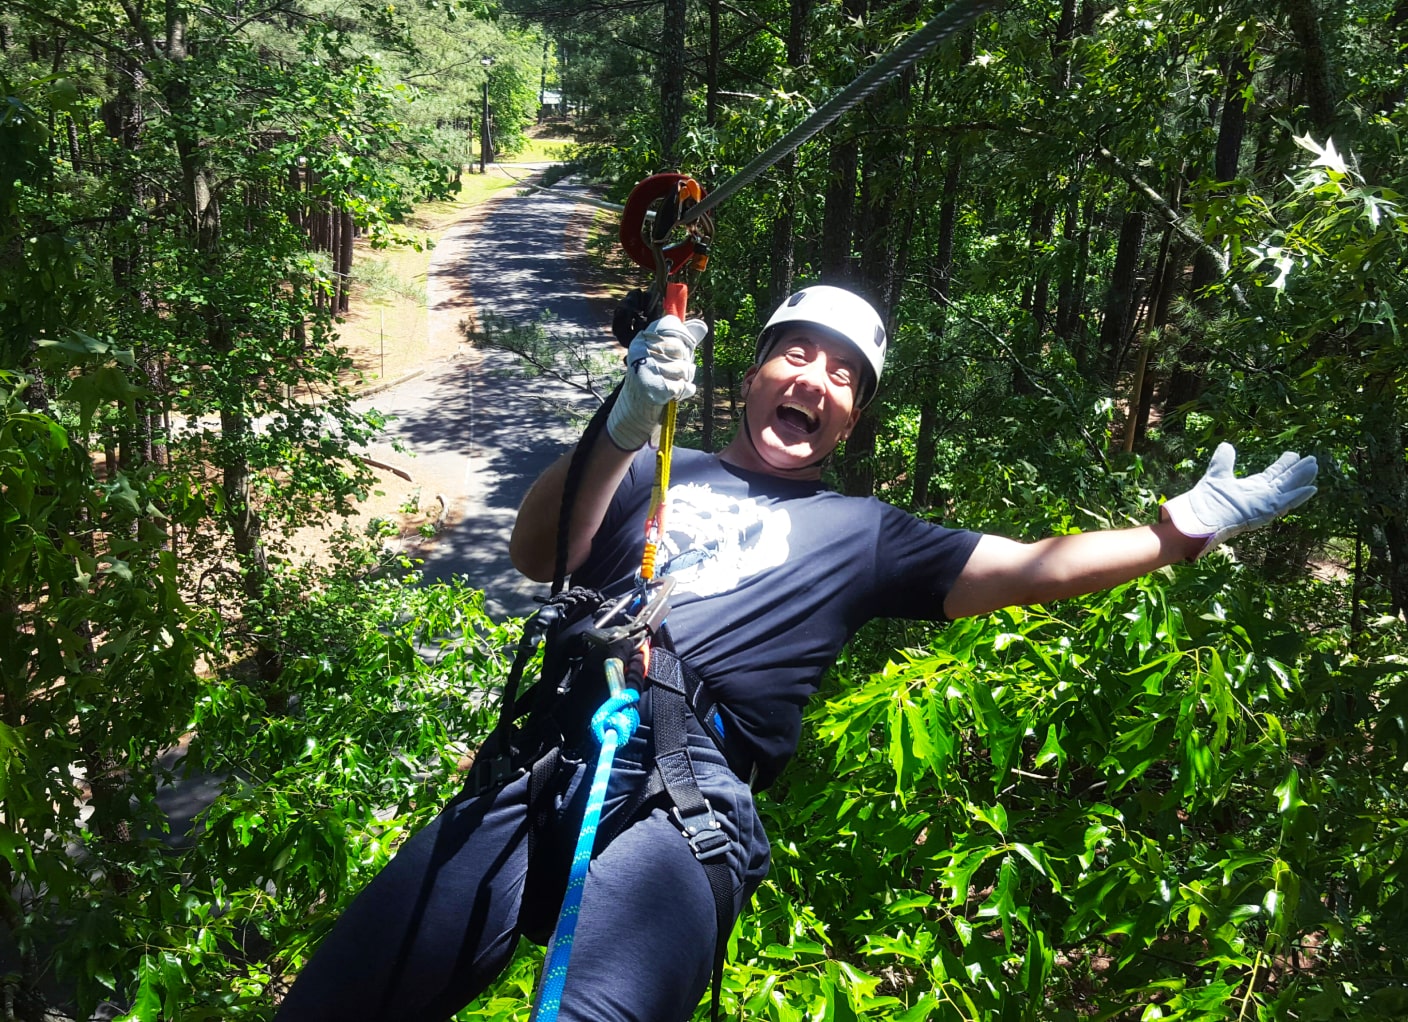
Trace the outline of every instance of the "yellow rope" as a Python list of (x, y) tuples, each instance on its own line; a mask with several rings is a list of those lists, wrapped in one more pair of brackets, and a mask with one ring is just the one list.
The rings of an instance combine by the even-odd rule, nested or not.
[(640, 578), (647, 583), (654, 580), (658, 545), (664, 533), (665, 503), (668, 489), (677, 411), (677, 402), (672, 400), (666, 406), (656, 458), (656, 470), (651, 499), (652, 514), (647, 522), (645, 543), (640, 570)]

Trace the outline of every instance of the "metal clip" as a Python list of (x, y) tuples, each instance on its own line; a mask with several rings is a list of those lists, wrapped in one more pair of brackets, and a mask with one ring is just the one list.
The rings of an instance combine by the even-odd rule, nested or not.
[(674, 580), (664, 576), (644, 604), (636, 613), (621, 624), (608, 626), (607, 622), (624, 613), (634, 600), (639, 599), (641, 594), (637, 592), (628, 593), (607, 608), (594, 622), (594, 627), (583, 634), (592, 643), (607, 647), (624, 640), (631, 641), (633, 645), (654, 634), (669, 612), (669, 597), (674, 585)]
[(697, 860), (706, 862), (725, 854), (730, 842), (722, 830), (722, 825), (713, 812), (707, 797), (702, 796), (705, 809), (686, 817), (677, 805), (672, 811)]
[(604, 669), (610, 695), (614, 698), (622, 695), (626, 688), (624, 663), (620, 658), (612, 656), (605, 659)]

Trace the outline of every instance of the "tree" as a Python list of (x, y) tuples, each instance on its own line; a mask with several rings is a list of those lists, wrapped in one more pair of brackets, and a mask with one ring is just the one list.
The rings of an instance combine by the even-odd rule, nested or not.
[[(146, 935), (158, 932), (177, 870), (149, 835), (160, 830), (155, 762), (189, 728), (203, 684), (195, 673), (253, 656), (262, 696), (273, 713), (283, 709), (284, 659), (299, 650), (283, 632), (288, 610), (306, 596), (288, 584), (276, 526), (324, 519), (366, 488), (368, 475), (353, 451), (376, 427), (376, 417), (352, 413), (333, 327), (354, 225), (387, 239), (413, 196), (443, 190), (449, 175), (416, 153), (417, 140), (395, 118), (402, 102), (374, 64), (342, 48), (336, 25), (319, 14), (282, 37), (288, 11), (186, 7), (174, 1), (160, 9), (11, 5), (5, 35), (5, 221), (0, 246), (1, 457), (5, 481), (3, 785), (4, 923), (27, 956), (16, 995), (27, 1017), (38, 1017), (48, 969), (71, 985), (85, 1018), (101, 997), (133, 998)], [(331, 267), (313, 250), (331, 248)], [(100, 469), (89, 450), (106, 451)]]

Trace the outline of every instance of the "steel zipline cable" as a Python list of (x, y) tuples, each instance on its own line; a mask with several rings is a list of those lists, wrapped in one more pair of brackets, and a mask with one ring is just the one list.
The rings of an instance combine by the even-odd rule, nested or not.
[(986, 11), (999, 7), (1004, 0), (957, 0), (879, 60), (847, 86), (747, 165), (710, 192), (698, 203), (681, 214), (679, 223), (686, 224), (707, 213), (753, 181), (761, 174), (815, 135), (824, 130), (849, 109), (868, 97), (910, 65), (928, 54), (942, 41), (969, 24)]
[[(1000, 7), (1005, 0), (957, 0), (878, 61), (784, 136), (680, 215), (678, 224), (686, 224), (702, 216), (751, 183), (773, 165), (829, 126), (850, 109), (871, 95), (913, 63), (927, 55), (945, 39), (969, 24), (984, 12)], [(572, 194), (575, 201), (614, 212), (623, 212), (626, 206), (584, 195)], [(645, 216), (652, 219), (655, 213), (650, 210)]]

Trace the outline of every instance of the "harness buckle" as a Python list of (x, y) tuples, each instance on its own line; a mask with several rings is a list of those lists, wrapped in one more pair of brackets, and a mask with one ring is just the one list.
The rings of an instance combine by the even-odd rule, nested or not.
[(642, 599), (642, 594), (637, 591), (630, 592), (606, 608), (594, 621), (594, 627), (583, 633), (586, 638), (599, 646), (608, 647), (623, 642), (629, 647), (633, 647), (654, 634), (670, 609), (669, 596), (675, 581), (666, 575), (634, 613), (621, 624), (608, 624), (615, 619), (627, 613), (635, 602)]
[(706, 862), (724, 855), (730, 842), (722, 830), (722, 824), (714, 814), (707, 797), (702, 796), (705, 808), (686, 817), (678, 806), (673, 807), (672, 812), (692, 850), (697, 860)]
[(470, 770), (475, 793), (480, 793), (501, 787), (521, 777), (527, 771), (522, 767), (514, 767), (512, 754), (500, 754), (484, 760), (476, 759)]

